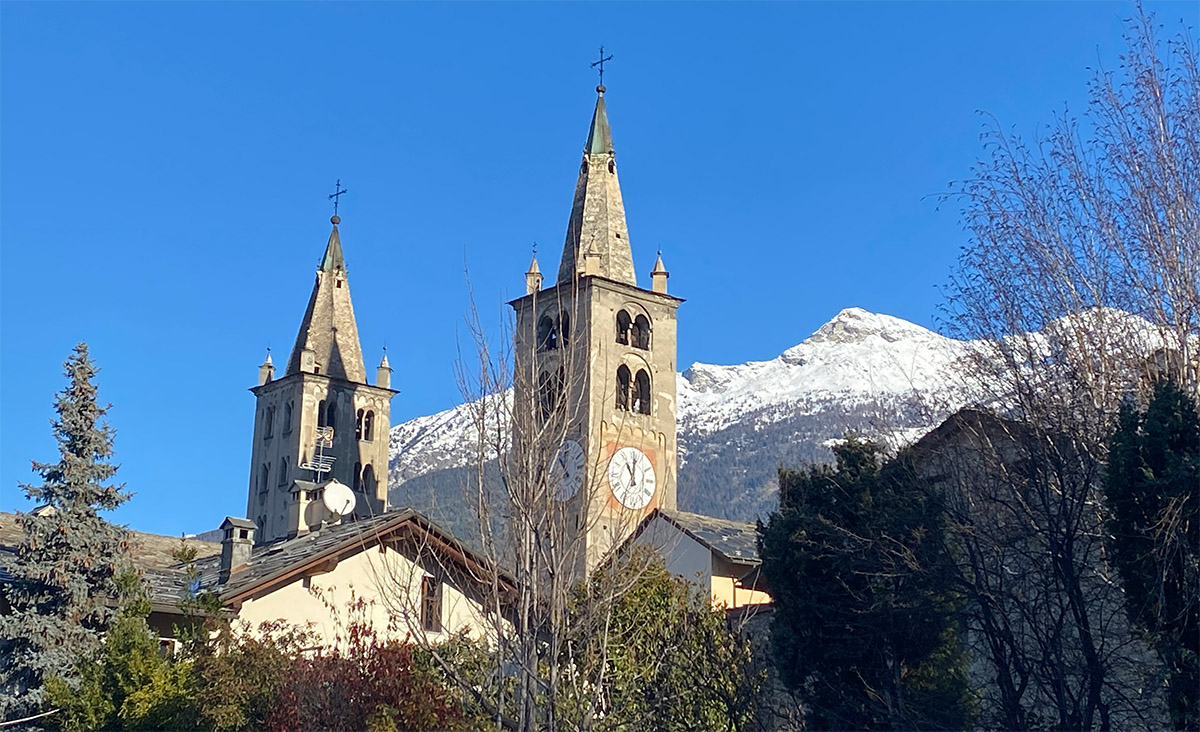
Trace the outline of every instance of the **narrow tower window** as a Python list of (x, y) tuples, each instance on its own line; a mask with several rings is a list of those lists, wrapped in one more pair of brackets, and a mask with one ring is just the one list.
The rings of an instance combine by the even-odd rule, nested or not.
[(633, 410), (639, 413), (647, 415), (651, 413), (651, 406), (650, 397), (651, 391), (649, 374), (644, 370), (639, 370), (636, 375), (635, 380), (635, 390)]
[(616, 321), (617, 328), (616, 341), (619, 344), (628, 345), (631, 326), (632, 321), (628, 312), (623, 309), (617, 312)]
[(288, 477), (288, 465), (286, 457), (281, 457), (279, 462), (278, 479), (278, 486), (282, 487), (287, 485)]
[(322, 427), (326, 426), (326, 400), (322, 400), (318, 403), (317, 412), (318, 427)]
[(356, 439), (360, 440), (364, 439), (364, 409), (358, 409), (356, 413)]
[(293, 402), (290, 401), (286, 403), (284, 410), (284, 418), (282, 430), (283, 435), (290, 434), (294, 416), (294, 407)]
[(373, 410), (369, 410), (365, 413), (363, 425), (363, 439), (366, 441), (373, 441), (373, 430), (375, 417)]
[(548, 418), (556, 408), (558, 400), (558, 390), (553, 376), (547, 371), (543, 371), (539, 377), (539, 397), (541, 413), (543, 419)]
[(325, 425), (331, 428), (335, 428), (336, 414), (336, 408), (337, 406), (336, 401), (330, 401), (326, 407), (326, 412)]
[(261, 465), (260, 474), (260, 491), (266, 491), (270, 488), (269, 477), (269, 472), (270, 466), (266, 463)]
[(559, 327), (559, 339), (561, 346), (565, 348), (568, 344), (571, 335), (570, 324), (570, 316), (565, 312), (560, 314)]
[(552, 318), (548, 314), (539, 320), (537, 336), (538, 350), (552, 350), (557, 348), (557, 335), (555, 326)]
[(629, 368), (622, 364), (617, 371), (617, 386), (616, 405), (617, 409), (628, 412), (630, 404), (630, 390), (631, 374)]
[(634, 321), (632, 328), (632, 345), (637, 348), (644, 350), (650, 349), (650, 321), (645, 315), (639, 314)]
[(356, 462), (354, 466), (352, 488), (357, 492), (361, 492), (363, 487), (362, 480), (362, 466), (360, 462)]
[(271, 406), (266, 408), (264, 412), (264, 439), (273, 437), (275, 407)]
[(368, 464), (363, 468), (362, 479), (362, 490), (369, 495), (374, 495), (376, 488), (376, 480), (374, 470), (372, 465)]

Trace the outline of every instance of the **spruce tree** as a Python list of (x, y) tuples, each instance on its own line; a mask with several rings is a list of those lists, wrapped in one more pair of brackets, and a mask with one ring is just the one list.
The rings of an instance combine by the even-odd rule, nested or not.
[(113, 430), (101, 420), (110, 407), (97, 402), (96, 367), (89, 358), (87, 344), (79, 343), (64, 365), (68, 386), (56, 395), (52, 425), (60, 456), (56, 463), (31, 463), (42, 483), (20, 485), (28, 498), (41, 504), (39, 509), (17, 517), (24, 534), (9, 569), (14, 581), (0, 588), (10, 613), (0, 616), (0, 719), (9, 720), (37, 712), (44, 699), (44, 678), (69, 674), (80, 658), (99, 648), (101, 636), (114, 616), (118, 574), (126, 570), (127, 531), (104, 520), (99, 512), (115, 509), (128, 498), (123, 485), (110, 483), (118, 467), (109, 462), (113, 452)]
[(1143, 413), (1129, 406), (1123, 408), (1110, 444), (1108, 472), (1105, 486), (1111, 512), (1110, 533), (1112, 556), (1123, 581), (1127, 611), (1133, 623), (1145, 631), (1167, 669), (1168, 705), (1175, 729), (1200, 729), (1200, 518), (1200, 417), (1195, 400), (1170, 381), (1157, 383), (1152, 399)]

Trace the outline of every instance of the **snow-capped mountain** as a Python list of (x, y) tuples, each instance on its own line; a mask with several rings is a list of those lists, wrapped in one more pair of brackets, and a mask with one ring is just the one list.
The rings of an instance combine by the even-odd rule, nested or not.
[[(696, 363), (681, 374), (678, 381), (678, 423), (681, 459), (679, 490), (680, 508), (748, 520), (771, 509), (778, 466), (830, 458), (826, 444), (851, 430), (898, 445), (916, 439), (966, 403), (966, 385), (957, 365), (971, 347), (971, 343), (950, 339), (898, 318), (852, 308), (844, 310), (804, 341), (771, 360), (726, 366)], [(397, 425), (391, 431), (390, 475), (394, 505), (453, 505), (465, 479), (462, 470), (474, 453), (474, 410), (465, 405)]]

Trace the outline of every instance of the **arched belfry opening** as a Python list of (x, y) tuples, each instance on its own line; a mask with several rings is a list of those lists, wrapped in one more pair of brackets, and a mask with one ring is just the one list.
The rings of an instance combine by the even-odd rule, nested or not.
[(651, 384), (649, 375), (645, 369), (639, 369), (636, 375), (634, 383), (632, 411), (641, 414), (647, 415), (651, 414)]

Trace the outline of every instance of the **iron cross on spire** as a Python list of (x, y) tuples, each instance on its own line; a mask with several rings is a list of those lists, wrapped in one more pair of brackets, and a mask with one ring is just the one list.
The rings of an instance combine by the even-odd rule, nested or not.
[(599, 50), (599, 55), (600, 57), (598, 61), (591, 64), (591, 67), (596, 68), (598, 67), (599, 77), (599, 84), (602, 89), (604, 85), (603, 81), (604, 69), (604, 64), (609, 61), (614, 60), (612, 55), (605, 57), (604, 52), (604, 48), (602, 45)]
[(334, 201), (334, 216), (338, 216), (338, 208), (340, 196), (347, 193), (347, 190), (341, 188), (340, 179), (337, 179), (335, 186), (335, 192), (327, 197)]

